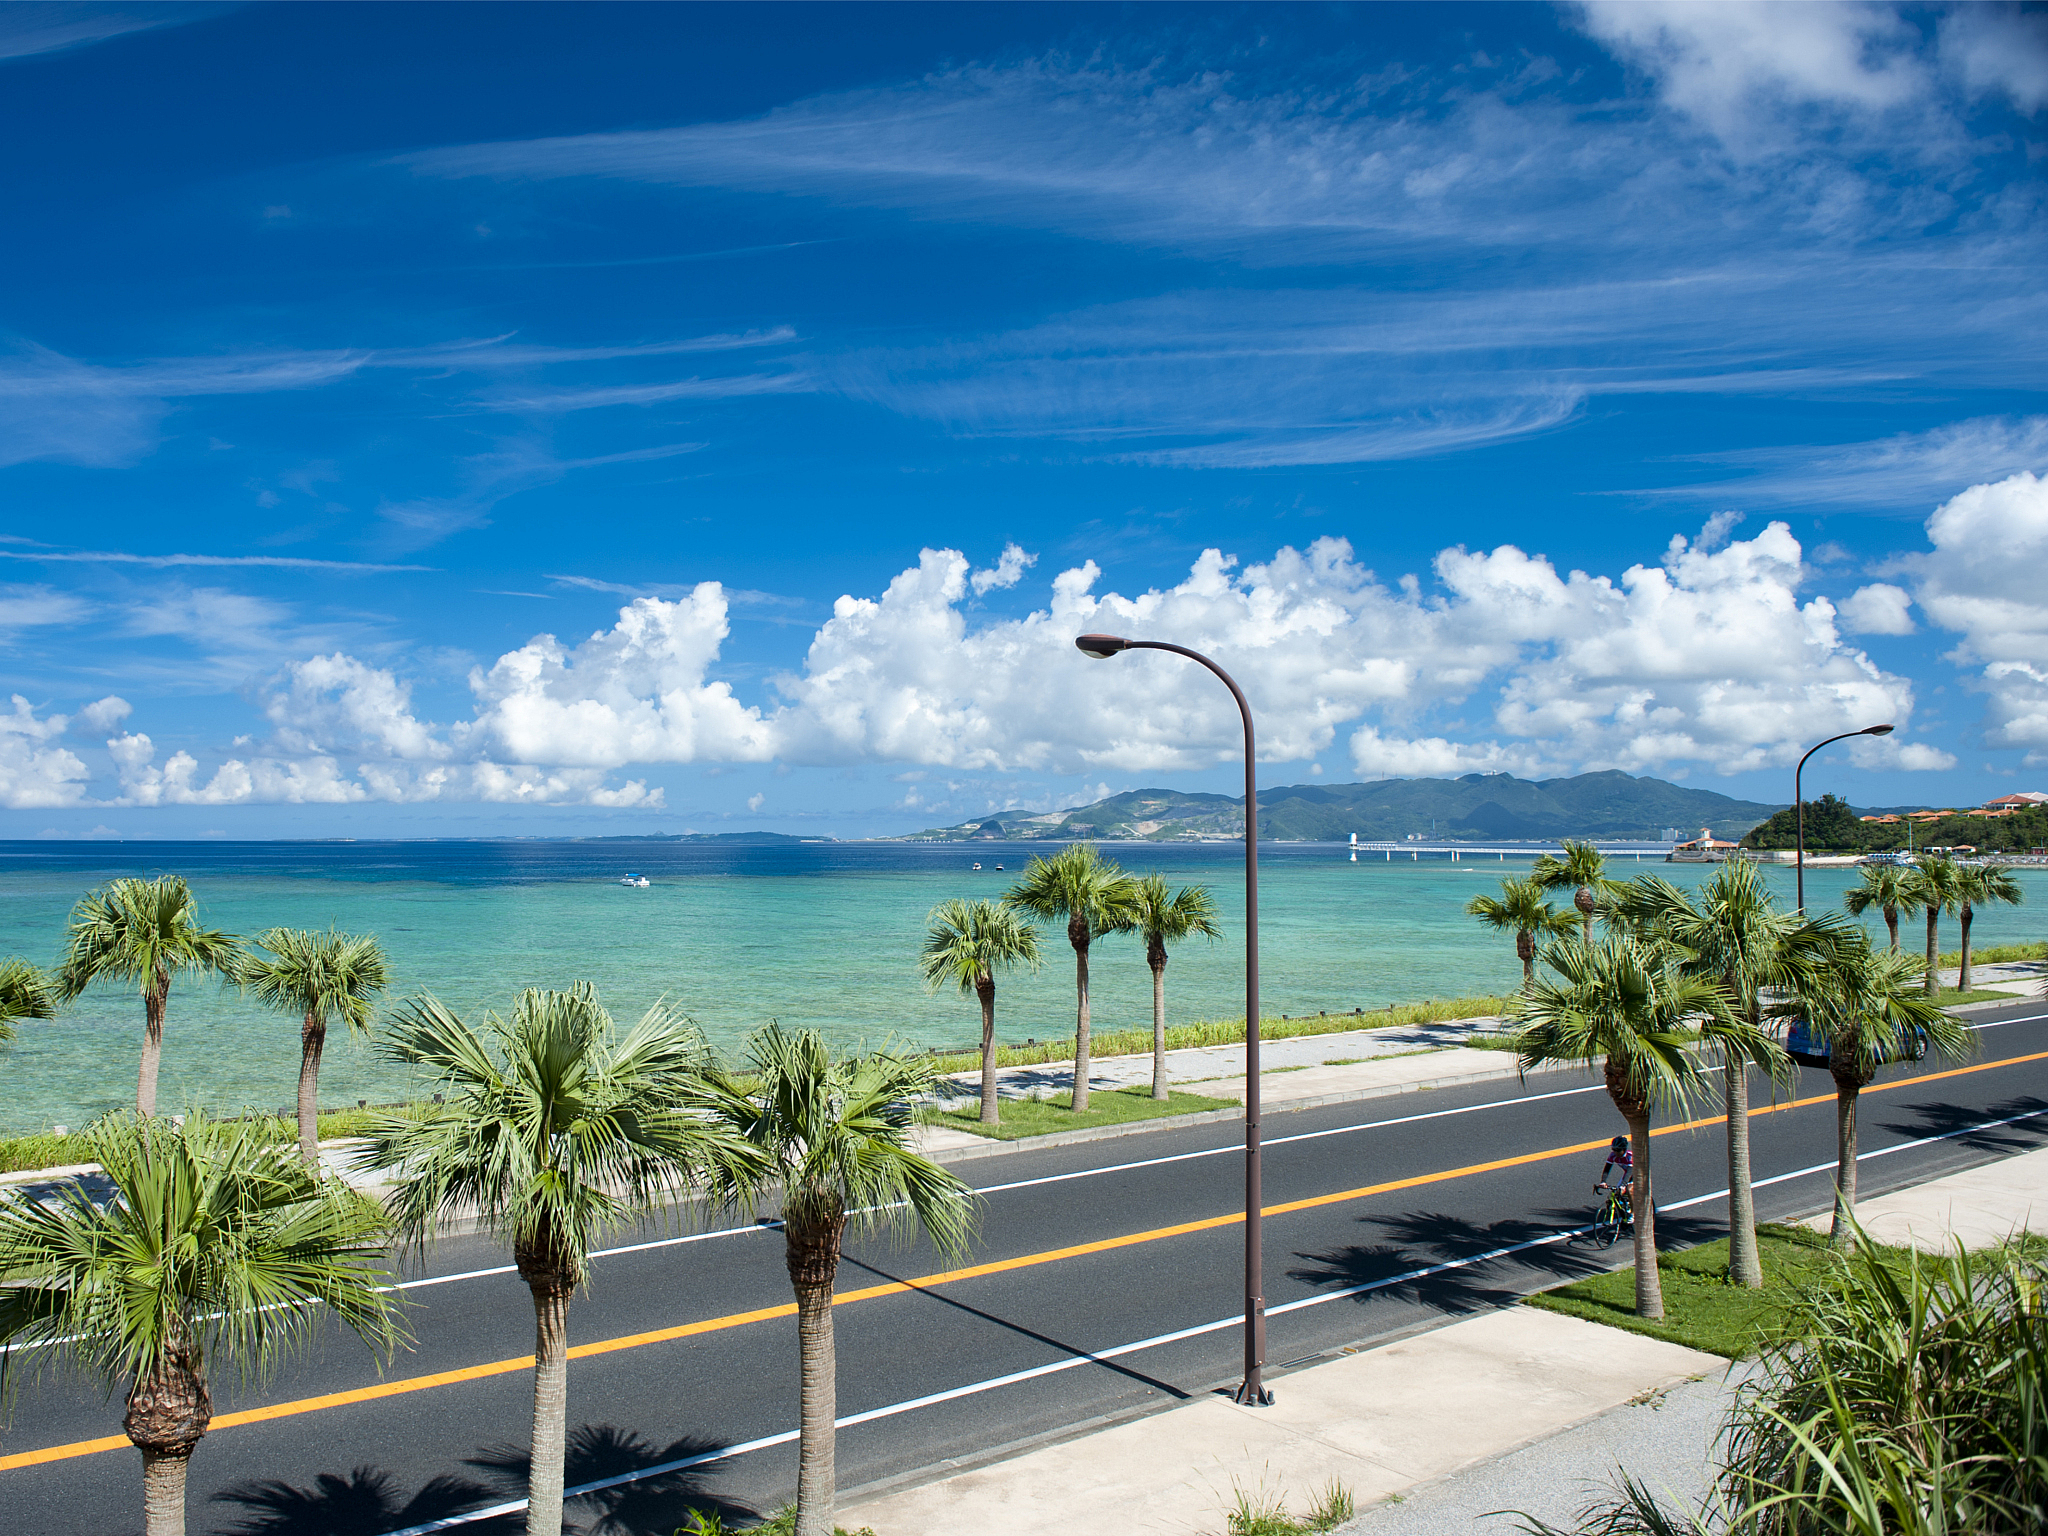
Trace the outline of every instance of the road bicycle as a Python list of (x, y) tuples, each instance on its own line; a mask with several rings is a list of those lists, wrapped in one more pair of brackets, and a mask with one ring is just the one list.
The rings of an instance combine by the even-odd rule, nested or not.
[(1632, 1212), (1628, 1196), (1621, 1187), (1604, 1187), (1604, 1196), (1597, 1207), (1591, 1230), (1591, 1239), (1599, 1247), (1611, 1246), (1624, 1231), (1632, 1227)]

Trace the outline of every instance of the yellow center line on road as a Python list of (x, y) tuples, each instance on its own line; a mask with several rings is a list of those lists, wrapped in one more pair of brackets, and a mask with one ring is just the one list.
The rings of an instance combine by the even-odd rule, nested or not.
[[(1242, 1211), (839, 1293), (835, 1306), (916, 1291), (1241, 1224)], [(227, 1429), (532, 1369), (534, 1358), (528, 1355), (219, 1415), (212, 1420), (210, 1430)], [(1601, 1138), (1263, 1207), (1264, 1216), (1281, 1215), (1459, 1179), (1606, 1148), (1609, 1139)], [(568, 1349), (570, 1359), (587, 1358), (796, 1315), (796, 1306), (790, 1303), (584, 1344)], [(126, 1436), (109, 1436), (0, 1457), (0, 1472), (90, 1455), (131, 1445)], [(1863, 1092), (1876, 1093), (2048, 1059), (2047, 1051), (1874, 1084)], [(1833, 1093), (1755, 1107), (1748, 1111), (1752, 1117), (1833, 1102)], [(1652, 1136), (1673, 1135), (1723, 1123), (1717, 1114), (1653, 1129)]]

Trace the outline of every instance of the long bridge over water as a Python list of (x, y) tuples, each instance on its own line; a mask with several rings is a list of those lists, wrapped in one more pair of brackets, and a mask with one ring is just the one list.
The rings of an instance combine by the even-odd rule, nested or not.
[[(1455, 863), (1487, 858), (1502, 862), (1509, 858), (1532, 860), (1546, 854), (1562, 858), (1565, 849), (1559, 843), (1523, 843), (1490, 845), (1442, 841), (1358, 841), (1347, 846), (1354, 857), (1391, 861), (1404, 856), (1418, 862), (1421, 857), (1446, 858)], [(1648, 843), (1644, 842), (1594, 843), (1610, 861), (1664, 861), (1674, 845), (1667, 842)]]

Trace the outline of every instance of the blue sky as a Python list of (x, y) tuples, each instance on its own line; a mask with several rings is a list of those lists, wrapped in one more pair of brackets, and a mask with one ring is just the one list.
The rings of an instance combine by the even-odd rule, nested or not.
[(2048, 783), (2048, 423), (2042, 242), (2048, 18), (1989, 6), (344, 6), (0, 5), (0, 116), (10, 231), (0, 250), (0, 644), (0, 835), (486, 835), (698, 829), (881, 834), (1150, 784), (1229, 789), (1236, 737), (1221, 690), (1171, 657), (1079, 658), (1077, 629), (1138, 631), (1209, 649), (1242, 677), (1261, 716), (1263, 782), (1618, 768), (1778, 801), (1804, 743), (1886, 718), (1901, 726), (1817, 776), (1862, 803), (1967, 803)]

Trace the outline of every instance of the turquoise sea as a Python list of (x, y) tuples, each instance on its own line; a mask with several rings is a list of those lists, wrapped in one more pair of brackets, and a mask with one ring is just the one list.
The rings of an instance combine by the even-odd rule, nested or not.
[[(767, 1020), (823, 1029), (837, 1039), (962, 1046), (978, 1039), (979, 1013), (972, 997), (926, 995), (915, 967), (927, 910), (946, 897), (998, 896), (1032, 853), (1031, 847), (851, 843), (764, 847), (532, 842), (160, 843), (0, 842), (0, 953), (53, 962), (74, 900), (110, 877), (175, 871), (190, 880), (209, 924), (246, 935), (277, 925), (376, 933), (393, 959), (398, 995), (428, 989), (464, 1014), (508, 1006), (519, 988), (591, 980), (622, 1023), (665, 995), (727, 1047)], [(1273, 844), (1261, 848), (1262, 971), (1266, 1012), (1295, 1015), (1508, 989), (1520, 978), (1511, 938), (1488, 934), (1462, 913), (1464, 902), (1528, 861), (1349, 858), (1338, 844)], [(0, 1134), (82, 1122), (132, 1101), (143, 1010), (132, 992), (92, 991), (54, 1021), (21, 1023), (17, 1041), (0, 1045)], [(299, 1026), (210, 981), (181, 978), (172, 989), (160, 1102), (274, 1110), (292, 1101)], [(1211, 886), (1225, 915), (1226, 939), (1180, 948), (1168, 968), (1169, 1017), (1175, 1021), (1242, 1013), (1242, 849), (1228, 845), (1107, 846), (1128, 869)], [(1071, 1033), (1073, 964), (1061, 931), (1045, 935), (1045, 968), (1000, 980), (997, 1033), (1006, 1041)], [(1096, 1027), (1150, 1027), (1150, 974), (1134, 941), (1110, 938), (1093, 951)], [(323, 1105), (403, 1098), (407, 1076), (362, 1044), (331, 1040), (322, 1076)], [(2042, 937), (2048, 871), (2021, 871), (2031, 904), (1981, 914), (1973, 930), (1982, 944)], [(1837, 905), (1854, 872), (1808, 870), (1809, 906)], [(1692, 886), (1712, 871), (1645, 857), (1640, 866)], [(627, 870), (649, 877), (645, 890), (618, 885)], [(1790, 905), (1792, 871), (1770, 872)]]

